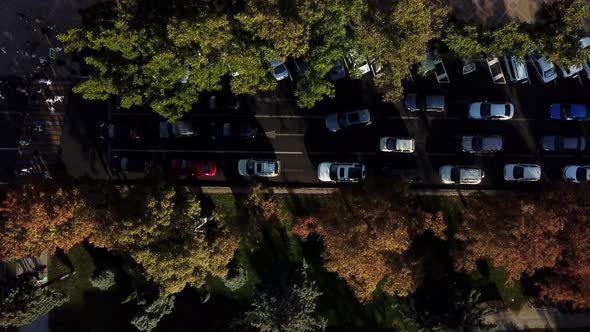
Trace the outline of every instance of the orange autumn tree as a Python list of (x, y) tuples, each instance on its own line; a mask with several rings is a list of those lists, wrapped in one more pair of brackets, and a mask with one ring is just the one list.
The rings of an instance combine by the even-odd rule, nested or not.
[(547, 272), (542, 274), (542, 278), (538, 283), (542, 295), (554, 302), (568, 302), (578, 309), (590, 309), (590, 184), (575, 185), (562, 184), (559, 189), (546, 195), (545, 204), (553, 208), (567, 219), (565, 228), (559, 239), (562, 250), (561, 256), (556, 266)]
[(545, 204), (527, 199), (520, 199), (517, 195), (507, 194), (500, 196), (489, 196), (480, 194), (469, 199), (468, 205), (464, 210), (463, 222), (458, 228), (455, 236), (460, 242), (462, 248), (454, 253), (456, 266), (460, 270), (473, 271), (476, 267), (476, 262), (481, 259), (489, 258), (494, 266), (501, 267), (506, 270), (511, 280), (518, 280), (523, 272), (530, 274), (540, 268), (553, 267), (561, 251), (558, 236), (564, 227), (565, 219), (558, 211)]
[(66, 251), (86, 238), (94, 230), (94, 223), (89, 221), (86, 217), (86, 203), (77, 189), (45, 184), (47, 185), (26, 185), (9, 190), (0, 204), (0, 261), (15, 259), (27, 256), (36, 256), (45, 251), (53, 253), (58, 247)]
[(323, 256), (326, 269), (337, 274), (346, 281), (359, 299), (364, 302), (370, 301), (373, 293), (380, 282), (385, 293), (406, 296), (417, 288), (422, 279), (423, 262), (422, 257), (414, 254), (410, 248), (415, 237), (428, 229), (432, 229), (436, 236), (444, 238), (445, 225), (441, 215), (436, 216), (411, 208), (375, 193), (367, 194), (342, 194), (338, 193), (333, 196), (332, 204), (321, 212), (319, 216), (301, 219), (291, 232), (306, 240), (311, 233), (319, 235), (323, 242), (324, 249)]

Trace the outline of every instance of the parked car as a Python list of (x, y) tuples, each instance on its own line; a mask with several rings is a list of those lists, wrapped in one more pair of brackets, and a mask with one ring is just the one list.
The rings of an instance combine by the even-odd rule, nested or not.
[(477, 102), (469, 105), (469, 112), (468, 117), (469, 119), (484, 120), (506, 120), (511, 119), (514, 115), (514, 106), (510, 103), (501, 103), (481, 102)]
[(503, 147), (503, 138), (498, 135), (476, 135), (472, 136), (462, 136), (462, 151), (469, 153), (489, 153), (502, 151)]
[(476, 167), (468, 166), (458, 166), (446, 165), (439, 168), (439, 173), (441, 180), (444, 184), (468, 184), (473, 185), (480, 184), (482, 180), (485, 176), (484, 172), (480, 169)]
[(527, 68), (525, 62), (521, 60), (517, 57), (513, 55), (504, 55), (504, 62), (507, 70), (508, 76), (510, 81), (514, 83), (522, 83), (529, 82), (529, 77)]
[[(586, 73), (588, 79), (590, 79), (590, 55), (587, 60), (583, 62), (582, 66), (584, 70)], [(590, 37), (585, 37), (580, 40), (580, 41), (582, 49), (590, 49)]]
[(196, 161), (175, 159), (171, 161), (170, 170), (171, 175), (175, 177), (183, 177), (206, 176), (214, 176), (216, 173), (216, 161)]
[(243, 176), (252, 177), (274, 177), (279, 175), (280, 169), (280, 162), (276, 160), (254, 159), (243, 159), (238, 161), (238, 173)]
[(328, 73), (328, 75), (329, 79), (333, 81), (340, 80), (346, 77), (346, 71), (344, 66), (341, 60), (336, 60), (333, 66)]
[(242, 139), (250, 139), (255, 138), (258, 132), (257, 124), (251, 121), (233, 121), (221, 122), (211, 122), (210, 132), (212, 138), (217, 139), (229, 139), (233, 138)]
[(501, 67), (499, 59), (495, 57), (490, 57), (486, 59), (490, 73), (494, 84), (506, 84), (506, 80), (503, 72)]
[(590, 166), (567, 165), (563, 168), (562, 173), (562, 177), (564, 181), (576, 183), (580, 183), (590, 181)]
[(541, 139), (541, 146), (544, 151), (562, 152), (569, 151), (573, 152), (576, 151), (584, 151), (586, 146), (586, 141), (585, 137), (581, 136), (577, 137), (561, 136), (543, 136)]
[(366, 74), (370, 72), (371, 68), (367, 57), (362, 56), (358, 52), (354, 50), (350, 50), (348, 54), (344, 58), (344, 62), (347, 67), (349, 71), (356, 71), (361, 76)]
[(135, 124), (131, 125), (123, 124), (119, 123), (115, 124), (111, 123), (104, 123), (100, 125), (99, 131), (100, 133), (100, 138), (104, 140), (140, 140), (142, 137), (142, 131), (139, 126)]
[(434, 59), (433, 61), (435, 74), (438, 82), (441, 83), (450, 83), (450, 81), (446, 68), (442, 59)]
[(442, 112), (446, 111), (445, 97), (442, 95), (421, 95), (412, 93), (407, 95), (404, 99), (406, 109), (411, 112), (417, 111), (438, 112)]
[(208, 106), (209, 110), (228, 109), (233, 109), (235, 110), (240, 108), (240, 101), (238, 96), (232, 95), (222, 95), (224, 96), (216, 95), (210, 95), (208, 101)]
[(274, 80), (280, 81), (290, 76), (289, 72), (286, 66), (282, 61), (275, 59), (274, 59), (270, 61), (270, 64), (272, 68), (272, 76), (276, 79)]
[(544, 83), (551, 82), (557, 78), (557, 73), (554, 65), (546, 60), (545, 57), (535, 53), (529, 55), (529, 57), (533, 63), (533, 66)]
[(585, 104), (569, 104), (564, 103), (560, 104), (554, 104), (550, 105), (550, 109), (549, 114), (550, 119), (563, 120), (585, 120), (588, 116), (587, 108)]
[(193, 137), (197, 136), (197, 131), (193, 128), (195, 127), (193, 122), (189, 120), (179, 120), (171, 123), (164, 121), (159, 123), (160, 134), (160, 138), (170, 138), (189, 137)]
[(414, 153), (415, 149), (415, 140), (411, 138), (391, 137), (382, 137), (380, 140), (380, 150), (384, 152)]
[(349, 163), (327, 162), (323, 162), (319, 164), (317, 172), (319, 181), (328, 182), (360, 182), (366, 179), (366, 169), (365, 165), (357, 163)]
[(331, 114), (326, 117), (325, 123), (327, 128), (332, 132), (336, 132), (342, 129), (355, 126), (365, 126), (371, 124), (371, 117), (370, 113), (368, 109), (360, 110), (342, 113), (337, 113)]
[(534, 164), (506, 164), (504, 167), (504, 179), (507, 181), (527, 181), (531, 182), (535, 181), (539, 181), (541, 177), (541, 166)]
[(564, 78), (577, 77), (579, 74), (583, 69), (582, 65), (574, 65), (569, 67), (565, 67), (561, 65), (558, 65), (559, 68)]
[(144, 172), (146, 168), (146, 161), (137, 159), (129, 158), (124, 156), (114, 155), (111, 160), (111, 170), (116, 173), (120, 173), (123, 174), (129, 172)]

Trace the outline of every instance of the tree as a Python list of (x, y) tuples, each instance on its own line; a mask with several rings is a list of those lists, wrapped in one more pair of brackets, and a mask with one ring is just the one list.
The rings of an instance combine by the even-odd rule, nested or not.
[(60, 306), (69, 300), (69, 297), (65, 294), (47, 287), (39, 287), (35, 285), (31, 274), (23, 274), (17, 279), (12, 281), (4, 282), (0, 285), (0, 327), (17, 327), (28, 324), (32, 322), (39, 317), (46, 314), (54, 308)]
[(541, 43), (541, 51), (548, 61), (558, 63), (567, 68), (567, 67), (579, 65), (588, 59), (590, 53), (589, 49), (582, 50), (579, 41), (581, 33), (583, 29), (583, 23), (586, 19), (587, 15), (590, 10), (590, 5), (586, 2), (582, 0), (568, 0), (566, 1), (558, 1), (543, 7), (541, 16), (545, 16), (545, 22), (539, 25), (540, 30), (538, 34), (537, 38)]
[(487, 52), (488, 48), (481, 43), (481, 28), (470, 25), (463, 25), (459, 27), (455, 25), (450, 25), (448, 29), (445, 31), (445, 35), (443, 39), (444, 43), (454, 52), (460, 56), (466, 58), (479, 58)]
[(291, 231), (304, 239), (311, 233), (319, 234), (324, 246), (323, 257), (325, 261), (324, 265), (328, 271), (335, 272), (346, 281), (360, 300), (367, 303), (371, 298), (373, 292), (380, 283), (384, 292), (394, 295), (406, 296), (417, 288), (420, 282), (423, 270), (422, 258), (410, 250), (414, 238), (429, 229), (440, 237), (444, 236), (445, 225), (441, 215), (434, 217), (430, 214), (396, 202), (392, 199), (372, 192), (361, 194), (335, 194), (331, 206), (324, 208), (319, 216), (302, 219)]
[(397, 102), (403, 94), (402, 80), (406, 78), (412, 65), (422, 62), (426, 59), (428, 44), (432, 39), (439, 37), (442, 27), (447, 15), (447, 10), (440, 1), (424, 0), (395, 0), (390, 7), (384, 9), (382, 4), (375, 8), (369, 8), (368, 14), (356, 30), (359, 34), (358, 43), (359, 53), (373, 57), (383, 65), (383, 75), (375, 79), (375, 84), (385, 91), (384, 102)]
[(166, 297), (161, 297), (152, 302), (150, 305), (146, 305), (144, 302), (140, 303), (140, 309), (134, 316), (131, 321), (131, 324), (141, 331), (149, 332), (156, 328), (162, 317), (173, 312), (175, 301), (175, 296), (168, 296)]
[(269, 285), (265, 285), (264, 288), (258, 290), (252, 303), (252, 308), (245, 313), (241, 323), (253, 326), (262, 332), (271, 332), (276, 331), (295, 332), (314, 331), (318, 330), (326, 325), (326, 320), (317, 317), (316, 310), (316, 306), (317, 298), (323, 294), (318, 290), (313, 281), (309, 279), (305, 270), (304, 270), (299, 280), (290, 284), (277, 286), (276, 283)]
[(85, 61), (92, 71), (91, 77), (72, 90), (91, 100), (106, 100), (113, 95), (121, 96), (121, 107), (126, 108), (143, 104), (149, 100), (152, 109), (171, 121), (179, 118), (192, 109), (192, 105), (198, 101), (203, 91), (220, 91), (222, 79), (231, 73), (232, 89), (237, 93), (252, 93), (274, 87), (267, 72), (261, 68), (261, 60), (269, 57), (262, 47), (253, 49), (251, 42), (236, 38), (235, 28), (230, 17), (231, 8), (219, 8), (215, 2), (188, 3), (178, 0), (171, 1), (163, 5), (156, 2), (144, 0), (128, 0), (98, 4), (83, 12), (83, 26), (72, 29), (59, 37), (67, 52), (75, 52), (82, 48), (88, 50)]
[(101, 290), (107, 290), (116, 284), (115, 273), (109, 269), (105, 269), (100, 271), (96, 271), (90, 278), (90, 282), (92, 286)]
[[(590, 188), (587, 184), (565, 185), (545, 195), (545, 204), (554, 209), (567, 220), (564, 231), (559, 235), (559, 240), (562, 251), (558, 261), (554, 267), (540, 275), (541, 279), (537, 283), (541, 290), (541, 295), (546, 297), (552, 301), (570, 303), (574, 308), (581, 309), (590, 308), (590, 263), (588, 259), (590, 255), (590, 196), (588, 195)], [(576, 204), (563, 204), (563, 202), (576, 202)]]
[(200, 224), (201, 210), (200, 204), (195, 195), (185, 188), (178, 188), (165, 184), (137, 185), (121, 203), (122, 208), (117, 218), (104, 220), (99, 229), (89, 240), (97, 246), (126, 253), (145, 269), (146, 276), (160, 286), (160, 294), (164, 296), (180, 292), (188, 284), (197, 287), (204, 285), (207, 276), (211, 275), (223, 278), (227, 275), (228, 265), (239, 245), (239, 237), (230, 226), (219, 220), (215, 223), (208, 223), (204, 232), (196, 231), (196, 226)]
[(0, 208), (2, 219), (0, 226), (0, 261), (4, 261), (29, 256), (37, 256), (46, 251), (53, 253), (58, 247), (66, 251), (89, 236), (94, 230), (95, 223), (91, 214), (92, 209), (77, 189), (63, 186), (58, 186), (51, 184), (43, 184), (41, 185), (24, 185), (16, 188), (10, 189), (2, 201)]
[(471, 198), (468, 205), (464, 211), (463, 222), (458, 228), (455, 236), (462, 244), (462, 250), (455, 252), (455, 263), (460, 270), (474, 270), (478, 260), (488, 257), (492, 261), (493, 265), (504, 268), (512, 280), (518, 280), (523, 272), (530, 274), (539, 269), (553, 266), (560, 254), (560, 246), (557, 238), (564, 226), (566, 220), (563, 215), (545, 204), (536, 202), (529, 199), (521, 199), (515, 195), (489, 196), (480, 194)]

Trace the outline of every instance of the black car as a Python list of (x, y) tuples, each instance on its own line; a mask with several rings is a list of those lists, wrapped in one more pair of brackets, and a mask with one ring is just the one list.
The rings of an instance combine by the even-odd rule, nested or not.
[(210, 133), (212, 138), (221, 140), (222, 139), (240, 138), (241, 139), (250, 139), (255, 138), (258, 132), (258, 128), (255, 122), (249, 121), (222, 121), (211, 123), (211, 129)]
[(146, 161), (137, 159), (132, 159), (122, 156), (115, 155), (111, 161), (111, 170), (116, 173), (139, 172), (144, 172), (146, 167)]
[(104, 140), (140, 140), (142, 137), (142, 133), (143, 131), (138, 124), (131, 124), (131, 125), (120, 123), (116, 124), (110, 123), (103, 123), (100, 127), (100, 138)]

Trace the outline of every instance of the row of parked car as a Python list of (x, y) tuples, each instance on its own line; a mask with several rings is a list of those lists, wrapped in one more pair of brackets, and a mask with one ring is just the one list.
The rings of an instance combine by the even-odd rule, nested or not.
[[(442, 183), (447, 184), (452, 184), (473, 185), (480, 184), (485, 175), (484, 171), (477, 167), (471, 166), (464, 166), (444, 165), (439, 170), (439, 175)], [(541, 166), (537, 164), (505, 164), (503, 175), (505, 181), (532, 182), (541, 180)], [(562, 173), (562, 179), (567, 182), (578, 183), (590, 181), (590, 166), (572, 165), (568, 165), (563, 168)]]

